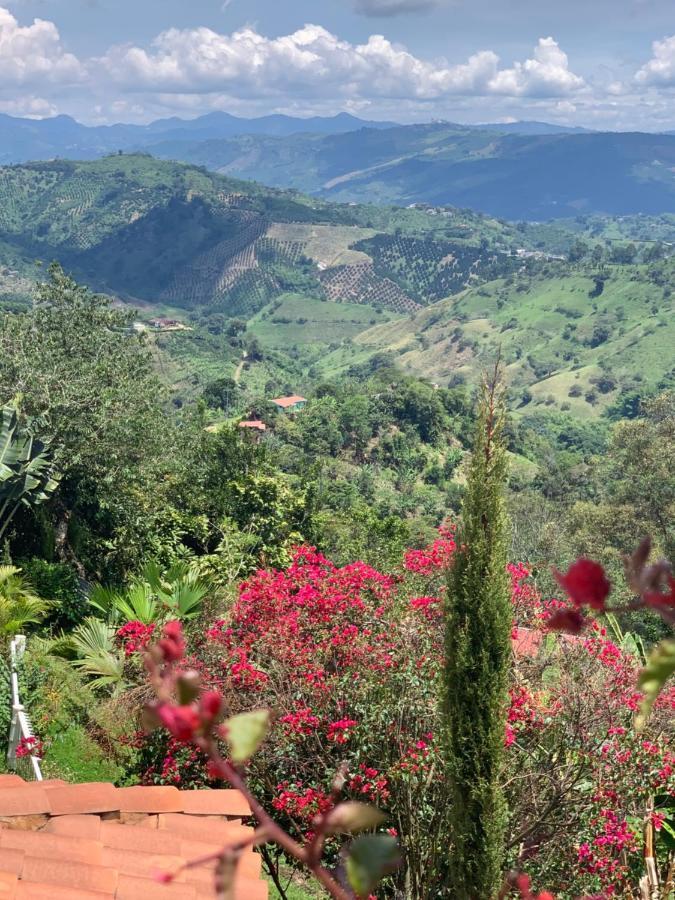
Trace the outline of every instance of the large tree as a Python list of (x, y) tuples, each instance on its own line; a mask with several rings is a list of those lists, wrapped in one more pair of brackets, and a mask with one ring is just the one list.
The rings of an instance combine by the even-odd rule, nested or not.
[(27, 313), (8, 314), (0, 318), (0, 403), (19, 396), (24, 414), (49, 438), (58, 454), (58, 466), (63, 478), (52, 504), (57, 555), (75, 562), (74, 532), (88, 531), (107, 539), (123, 521), (144, 516), (142, 494), (147, 495), (149, 467), (167, 449), (167, 424), (161, 384), (155, 374), (151, 352), (131, 326), (132, 314), (112, 306), (108, 298), (94, 294), (71, 279), (56, 263), (50, 267), (47, 280), (37, 286), (32, 307)]
[(505, 411), (504, 392), (497, 367), (491, 380), (483, 385), (479, 407), (476, 433), (458, 536), (456, 557), (448, 577), (446, 631), (445, 701), (449, 836), (449, 895), (455, 900), (489, 900), (498, 893), (503, 862), (506, 807), (500, 783), (505, 736), (507, 682), (511, 650), (511, 613), (509, 583), (506, 575), (508, 532), (503, 495), (506, 461), (503, 434)]

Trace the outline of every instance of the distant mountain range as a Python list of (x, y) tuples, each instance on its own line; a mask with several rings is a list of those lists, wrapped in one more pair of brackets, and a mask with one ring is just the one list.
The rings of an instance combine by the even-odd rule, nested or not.
[[(312, 135), (334, 135), (365, 129), (381, 130), (400, 126), (393, 122), (363, 120), (344, 112), (330, 117), (301, 118), (284, 115), (271, 115), (255, 118), (243, 118), (218, 111), (189, 120), (174, 117), (157, 120), (146, 125), (118, 124), (107, 126), (86, 126), (65, 115), (42, 119), (29, 119), (0, 114), (0, 165), (60, 157), (79, 160), (93, 159), (112, 152), (146, 149), (150, 151), (160, 142), (199, 142), (224, 139), (245, 135), (284, 137), (301, 134)], [(475, 130), (490, 130), (505, 133), (538, 134), (575, 133), (585, 130), (534, 122), (516, 122), (505, 124), (466, 126)]]
[(157, 156), (195, 163), (219, 172), (279, 187), (291, 188), (341, 202), (407, 205), (418, 203), (466, 207), (508, 219), (538, 221), (589, 214), (625, 215), (675, 213), (675, 136), (658, 134), (542, 131), (531, 126), (527, 133), (499, 131), (505, 126), (478, 128), (442, 123), (363, 130), (329, 136), (300, 134), (283, 137), (239, 135), (230, 138), (198, 142), (159, 140), (151, 150)]
[(219, 111), (193, 120), (165, 119), (146, 125), (85, 126), (66, 116), (34, 121), (0, 115), (0, 164), (59, 158), (89, 160), (120, 152), (145, 152), (164, 159), (200, 165), (215, 172), (342, 202), (406, 205), (418, 203), (469, 208), (512, 220), (542, 221), (585, 214), (633, 215), (675, 213), (675, 135), (591, 131), (537, 122), (522, 122), (474, 126), (442, 122), (401, 126), (393, 123), (365, 121), (344, 113), (333, 117), (302, 119), (279, 115), (246, 120)]
[(224, 112), (216, 112), (190, 120), (174, 117), (158, 120), (146, 125), (118, 124), (107, 126), (86, 126), (65, 115), (41, 119), (29, 119), (0, 115), (0, 164), (9, 164), (60, 157), (79, 160), (93, 159), (112, 152), (150, 148), (159, 141), (203, 141), (245, 134), (284, 136), (300, 133), (317, 134), (337, 134), (364, 128), (375, 129), (392, 127), (395, 123), (362, 120), (345, 113), (330, 117), (299, 118), (282, 115), (273, 115), (250, 119), (237, 117)]

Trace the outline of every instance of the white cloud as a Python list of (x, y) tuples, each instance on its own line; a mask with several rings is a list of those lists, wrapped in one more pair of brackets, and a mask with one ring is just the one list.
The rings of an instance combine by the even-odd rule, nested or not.
[(383, 17), (407, 13), (428, 11), (441, 6), (445, 4), (445, 0), (354, 0), (354, 7), (357, 12), (368, 16)]
[(127, 90), (183, 94), (233, 93), (240, 97), (283, 97), (291, 92), (297, 98), (317, 97), (342, 101), (373, 98), (406, 99), (429, 101), (455, 95), (494, 95), (556, 97), (572, 94), (584, 88), (584, 80), (570, 71), (567, 56), (552, 38), (541, 38), (531, 59), (500, 70), (498, 55), (489, 49), (477, 52), (464, 63), (451, 65), (444, 61), (423, 60), (381, 35), (371, 35), (364, 44), (354, 44), (340, 39), (321, 26), (309, 24), (294, 33), (271, 39), (249, 26), (231, 34), (221, 34), (207, 28), (171, 29), (161, 33), (147, 50), (136, 46), (113, 46), (102, 60), (97, 61), (119, 87)]
[(490, 83), (490, 87), (494, 92), (514, 96), (551, 97), (570, 95), (579, 91), (585, 86), (584, 79), (570, 71), (568, 57), (552, 37), (540, 38), (532, 58), (522, 63), (515, 63), (513, 68), (500, 71)]
[(57, 107), (52, 103), (44, 98), (30, 95), (14, 99), (6, 100), (0, 98), (0, 112), (14, 116), (26, 118), (41, 118), (53, 116), (57, 114)]
[(635, 75), (635, 79), (638, 84), (645, 86), (670, 86), (675, 85), (675, 35), (653, 42), (652, 46), (653, 56)]
[(53, 22), (36, 18), (31, 25), (22, 26), (7, 8), (0, 7), (0, 91), (17, 86), (40, 86), (41, 92), (47, 84), (63, 85), (80, 81), (85, 77), (84, 68), (76, 57), (64, 50), (58, 30)]

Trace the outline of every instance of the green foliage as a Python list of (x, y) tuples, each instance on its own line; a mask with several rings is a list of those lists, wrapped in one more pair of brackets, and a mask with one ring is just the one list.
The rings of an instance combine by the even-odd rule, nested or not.
[(235, 763), (242, 764), (251, 758), (267, 735), (270, 725), (270, 710), (263, 709), (240, 714), (226, 720), (223, 724), (224, 734), (230, 749), (231, 758)]
[(445, 703), (448, 776), (449, 886), (451, 896), (460, 900), (486, 900), (495, 896), (500, 886), (504, 853), (505, 803), (500, 783), (506, 719), (506, 690), (511, 648), (511, 616), (510, 591), (506, 573), (508, 535), (503, 490), (506, 474), (506, 462), (503, 435), (505, 410), (503, 393), (496, 370), (493, 382), (484, 385), (479, 406), (477, 428), (457, 541), (458, 550), (448, 577), (445, 664)]
[(71, 724), (53, 738), (49, 743), (42, 766), (44, 776), (50, 778), (60, 778), (73, 783), (94, 782), (117, 782), (123, 777), (124, 771), (120, 765), (110, 758), (106, 751), (98, 745), (81, 725)]
[(32, 508), (45, 502), (57, 487), (52, 451), (49, 442), (37, 439), (32, 432), (20, 423), (19, 413), (16, 405), (8, 405), (0, 410), (0, 540), (5, 533), (20, 503)]
[(76, 573), (71, 566), (50, 562), (37, 558), (21, 561), (21, 568), (39, 596), (49, 598), (51, 605), (46, 624), (59, 628), (67, 628), (78, 624), (88, 612), (87, 600)]
[(162, 389), (154, 373), (153, 359), (138, 337), (128, 333), (129, 315), (111, 307), (109, 301), (78, 285), (57, 266), (51, 266), (48, 281), (37, 287), (33, 308), (25, 314), (4, 316), (0, 322), (0, 398), (6, 400), (21, 392), (24, 412), (52, 436), (53, 446), (58, 449), (63, 479), (49, 509), (56, 555), (61, 562), (84, 556), (92, 569), (118, 562), (121, 554), (114, 541), (123, 529), (140, 530), (144, 516), (139, 509), (139, 488), (147, 482), (151, 468), (166, 440), (168, 422), (161, 405)]
[(89, 617), (75, 628), (67, 640), (76, 654), (73, 665), (90, 679), (90, 687), (95, 688), (112, 688), (117, 692), (125, 686), (124, 677), (124, 652), (115, 648), (114, 638), (115, 632), (114, 627), (93, 617)]
[(177, 562), (164, 572), (155, 561), (147, 564), (139, 578), (134, 581), (123, 591), (99, 585), (94, 587), (89, 598), (89, 603), (112, 623), (139, 621), (146, 625), (159, 623), (169, 618), (177, 618), (183, 620), (194, 618), (201, 612), (202, 603), (210, 587), (197, 566), (183, 562)]
[(21, 632), (26, 626), (40, 623), (47, 614), (50, 606), (49, 602), (36, 594), (32, 585), (22, 573), (21, 569), (11, 565), (0, 565), (0, 631), (6, 638)]
[(6, 754), (12, 715), (12, 701), (11, 674), (7, 659), (5, 654), (0, 654), (0, 752), (3, 758)]
[(388, 835), (364, 835), (355, 839), (349, 847), (346, 863), (347, 876), (350, 884), (358, 897), (364, 898), (370, 895), (377, 887), (382, 878), (396, 868), (400, 859), (398, 846), (395, 838)]
[(653, 651), (640, 675), (638, 686), (643, 691), (644, 696), (637, 719), (637, 728), (643, 727), (649, 715), (654, 702), (663, 688), (666, 682), (675, 672), (675, 640), (663, 640)]

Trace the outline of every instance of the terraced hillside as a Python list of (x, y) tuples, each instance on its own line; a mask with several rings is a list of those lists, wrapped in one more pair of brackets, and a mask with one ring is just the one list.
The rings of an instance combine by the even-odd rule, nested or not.
[(410, 313), (497, 271), (510, 272), (523, 264), (511, 252), (525, 239), (515, 228), (464, 210), (378, 210), (368, 207), (334, 204), (238, 181), (191, 166), (159, 161), (143, 154), (111, 156), (95, 162), (58, 161), (0, 168), (0, 264), (25, 275), (34, 259), (57, 260), (89, 285), (125, 300), (192, 309), (202, 307), (248, 319), (275, 297), (290, 291), (338, 302), (358, 303)]
[(379, 323), (323, 357), (317, 366), (327, 376), (387, 353), (403, 369), (444, 385), (463, 377), (472, 382), (500, 350), (519, 409), (542, 407), (572, 412), (577, 417), (595, 417), (617, 401), (675, 383), (672, 349), (675, 344), (675, 310), (670, 285), (675, 283), (675, 266), (668, 260), (655, 271), (642, 266), (618, 266), (606, 269), (602, 280), (583, 271), (569, 269), (565, 274), (506, 277), (469, 289), (418, 312), (412, 320)]

